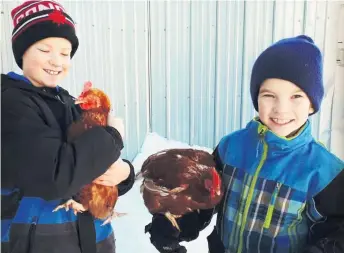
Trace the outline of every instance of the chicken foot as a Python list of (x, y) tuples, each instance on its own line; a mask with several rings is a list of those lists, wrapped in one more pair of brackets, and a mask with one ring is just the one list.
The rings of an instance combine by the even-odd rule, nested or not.
[(172, 225), (180, 231), (181, 231), (179, 226), (176, 220), (176, 218), (182, 217), (180, 216), (171, 214), (170, 212), (167, 212), (164, 214), (167, 219), (172, 223)]
[(119, 217), (121, 217), (127, 215), (127, 213), (117, 213), (114, 209), (109, 216), (101, 225), (102, 226), (103, 226), (111, 222), (112, 220), (113, 219)]
[(79, 203), (72, 199), (69, 200), (63, 204), (56, 207), (52, 212), (55, 212), (59, 210), (60, 209), (65, 208), (66, 211), (70, 210), (68, 209), (73, 209), (75, 215), (80, 212), (81, 213), (85, 211), (87, 211), (86, 210), (83, 205)]

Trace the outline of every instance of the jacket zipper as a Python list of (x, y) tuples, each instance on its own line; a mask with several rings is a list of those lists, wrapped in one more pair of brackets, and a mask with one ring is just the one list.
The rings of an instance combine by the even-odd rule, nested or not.
[(34, 216), (31, 222), (31, 223), (28, 234), (28, 243), (27, 252), (29, 253), (33, 252), (32, 249), (33, 251), (33, 246), (35, 233), (37, 225), (38, 219), (38, 217), (36, 216)]
[(259, 140), (257, 149), (259, 149), (259, 145), (261, 141), (263, 144), (263, 151), (262, 156), (254, 175), (251, 183), (246, 201), (240, 229), (239, 241), (239, 245), (237, 253), (241, 253), (243, 248), (243, 236), (245, 228), (247, 221), (247, 217), (248, 213), (252, 200), (255, 186), (257, 182), (258, 176), (263, 165), (266, 159), (268, 150), (268, 146), (264, 139), (265, 135), (265, 134), (268, 130), (269, 129), (265, 126), (260, 126), (258, 130), (259, 131), (259, 135), (260, 141)]
[(276, 199), (280, 189), (281, 185), (281, 183), (277, 182), (276, 186), (272, 195), (270, 204), (269, 205), (266, 217), (263, 225), (264, 229), (269, 229), (271, 222), (274, 208)]
[(53, 95), (48, 93), (46, 89), (44, 88), (41, 90), (43, 91), (47, 94), (51, 96), (49, 97), (53, 96), (55, 99), (59, 100), (62, 104), (66, 104), (65, 103), (61, 98), (59, 94)]

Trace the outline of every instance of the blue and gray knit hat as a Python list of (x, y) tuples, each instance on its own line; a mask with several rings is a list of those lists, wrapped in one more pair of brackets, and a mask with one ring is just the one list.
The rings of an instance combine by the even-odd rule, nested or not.
[(308, 96), (314, 109), (314, 115), (319, 109), (324, 95), (323, 76), (323, 70), (322, 55), (319, 49), (311, 38), (305, 35), (301, 35), (296, 37), (283, 39), (268, 47), (257, 59), (253, 67), (252, 71), (250, 87), (251, 97), (255, 108), (258, 112), (258, 96), (260, 87), (265, 80), (271, 78), (276, 78), (290, 81), (302, 89)]

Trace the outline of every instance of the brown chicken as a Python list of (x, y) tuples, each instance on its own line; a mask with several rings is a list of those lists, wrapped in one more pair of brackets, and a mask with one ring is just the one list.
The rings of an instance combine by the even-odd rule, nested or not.
[[(77, 195), (77, 199), (80, 203), (80, 204), (73, 200), (70, 200), (54, 209), (56, 211), (61, 208), (66, 208), (67, 211), (70, 208), (74, 209), (74, 213), (80, 212), (87, 210), (96, 218), (103, 219), (107, 219), (103, 224), (109, 223), (113, 217), (119, 216), (123, 215), (113, 211), (118, 198), (118, 190), (117, 186), (105, 186), (94, 183), (90, 183), (82, 188)], [(111, 105), (108, 96), (102, 91), (92, 87), (92, 82), (85, 82), (83, 91), (75, 103), (80, 105), (83, 110), (80, 120), (72, 124), (68, 130), (68, 142), (73, 140), (89, 129), (95, 126), (106, 126)]]
[(169, 149), (157, 153), (150, 156), (142, 165), (141, 172), (137, 174), (136, 179), (143, 178), (141, 189), (145, 205), (151, 214), (158, 213), (164, 214), (179, 231), (180, 229), (175, 219), (186, 213), (201, 209), (210, 209), (217, 205), (220, 201), (223, 195), (221, 179), (215, 168), (215, 162), (212, 155), (204, 151), (192, 149)]

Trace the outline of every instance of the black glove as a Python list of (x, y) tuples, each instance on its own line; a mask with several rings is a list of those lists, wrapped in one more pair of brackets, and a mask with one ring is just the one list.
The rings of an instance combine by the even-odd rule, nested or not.
[(179, 236), (179, 241), (191, 241), (196, 239), (199, 235), (200, 229), (200, 225), (199, 214), (197, 211), (193, 211), (195, 212), (188, 213), (177, 219), (177, 222), (181, 230)]
[(215, 226), (212, 232), (207, 238), (209, 250), (209, 253), (224, 253), (225, 251), (225, 249), (220, 237), (217, 232), (216, 226)]
[(344, 252), (344, 248), (341, 244), (334, 240), (332, 239), (324, 238), (321, 240), (315, 245), (310, 246), (306, 248), (303, 252), (304, 253), (342, 253)]
[(329, 217), (323, 221), (317, 223), (312, 227), (310, 235), (310, 240), (309, 244), (303, 252), (304, 253), (344, 253), (344, 220), (341, 218), (333, 217)]
[(152, 222), (145, 227), (145, 233), (149, 232), (151, 236), (150, 238), (151, 242), (160, 253), (185, 253), (187, 252), (185, 247), (179, 244), (179, 232), (164, 215), (160, 214), (155, 214), (153, 217)]
[(344, 251), (344, 230), (338, 230), (337, 232), (327, 237), (323, 238), (319, 240), (313, 245), (308, 246), (303, 252), (304, 253), (343, 253)]

